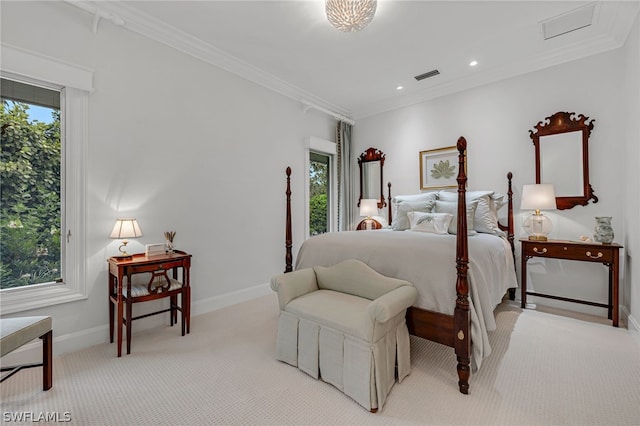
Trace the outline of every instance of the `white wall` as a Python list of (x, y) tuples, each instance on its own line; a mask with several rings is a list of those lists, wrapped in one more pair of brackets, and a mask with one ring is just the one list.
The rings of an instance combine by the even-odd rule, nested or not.
[[(356, 156), (369, 147), (379, 148), (386, 154), (385, 181), (392, 181), (394, 194), (419, 193), (419, 151), (454, 145), (460, 135), (468, 140), (468, 189), (492, 189), (506, 192), (506, 173), (512, 170), (514, 181), (517, 238), (524, 234), (521, 225), (525, 212), (519, 212), (521, 185), (535, 182), (535, 165), (534, 148), (528, 132), (539, 121), (559, 111), (582, 113), (596, 120), (590, 141), (590, 181), (599, 199), (598, 203), (550, 213), (555, 227), (550, 237), (575, 240), (582, 235), (592, 236), (595, 223), (594, 216), (611, 215), (617, 243), (627, 241), (626, 212), (622, 201), (633, 189), (625, 187), (626, 151), (632, 143), (626, 118), (631, 96), (637, 101), (637, 81), (635, 92), (630, 93), (623, 83), (633, 78), (625, 69), (626, 63), (638, 55), (624, 48), (481, 87), (359, 120), (354, 131)], [(607, 300), (607, 269), (601, 265), (578, 262), (531, 259), (530, 263), (531, 285), (538, 291), (603, 302)], [(606, 315), (606, 309), (533, 298), (533, 302), (559, 306), (569, 309)]]
[[(87, 264), (88, 300), (19, 313), (15, 315), (47, 314), (53, 316), (56, 353), (108, 340), (107, 281), (106, 258), (117, 253), (119, 242), (108, 238), (116, 216), (136, 216), (144, 233), (143, 237), (129, 242), (130, 252), (143, 251), (145, 244), (163, 242), (163, 230), (176, 230), (175, 246), (192, 254), (192, 303), (196, 314), (248, 296), (243, 293), (270, 292), (266, 284), (271, 276), (284, 271), (285, 167), (293, 168), (293, 209), (304, 212), (304, 149), (310, 136), (334, 140), (335, 119), (312, 111), (304, 113), (299, 103), (217, 68), (105, 21), (101, 21), (97, 33), (91, 32), (92, 16), (70, 5), (60, 2), (2, 2), (1, 38), (4, 43), (94, 70), (94, 91), (89, 100), (90, 112), (87, 175)], [(166, 315), (134, 322), (135, 330), (168, 322)], [(294, 223), (294, 242), (302, 242), (304, 232), (302, 219)], [(150, 310), (143, 303), (133, 310)]]

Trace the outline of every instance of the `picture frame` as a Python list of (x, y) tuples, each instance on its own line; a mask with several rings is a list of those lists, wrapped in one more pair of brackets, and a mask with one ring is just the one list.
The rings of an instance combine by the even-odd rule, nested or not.
[(420, 165), (420, 190), (450, 188), (457, 187), (458, 163), (458, 152), (456, 146), (451, 146), (430, 150), (420, 151), (419, 155)]
[(146, 256), (163, 255), (165, 254), (165, 244), (161, 243), (156, 243), (158, 244), (147, 244), (145, 247), (145, 254)]

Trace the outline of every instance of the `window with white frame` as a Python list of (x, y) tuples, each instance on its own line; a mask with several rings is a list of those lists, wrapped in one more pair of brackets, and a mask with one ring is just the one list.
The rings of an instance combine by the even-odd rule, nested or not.
[(0, 222), (0, 242), (2, 250), (0, 254), (0, 314), (7, 314), (86, 298), (85, 267), (85, 160), (84, 155), (87, 138), (88, 99), (91, 77), (91, 72), (22, 51), (2, 46), (3, 61), (1, 70), (2, 124), (2, 142), (0, 164), (2, 199)]
[(336, 169), (335, 164), (336, 148), (335, 143), (317, 138), (310, 138), (307, 162), (307, 188), (306, 192), (307, 206), (306, 225), (308, 237), (328, 232), (335, 231), (336, 211)]

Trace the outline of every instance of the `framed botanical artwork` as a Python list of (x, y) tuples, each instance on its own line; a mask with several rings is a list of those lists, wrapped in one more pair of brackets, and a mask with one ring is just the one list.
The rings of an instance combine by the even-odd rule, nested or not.
[(458, 163), (458, 152), (456, 146), (451, 146), (432, 150), (421, 151), (419, 155), (420, 159), (420, 190), (431, 189), (457, 187)]

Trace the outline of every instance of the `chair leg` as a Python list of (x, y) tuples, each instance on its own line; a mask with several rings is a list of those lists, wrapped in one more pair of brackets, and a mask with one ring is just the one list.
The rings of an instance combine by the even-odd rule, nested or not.
[(52, 372), (53, 368), (52, 349), (52, 330), (49, 330), (46, 334), (40, 337), (43, 342), (43, 390), (45, 391), (49, 390), (52, 386)]

